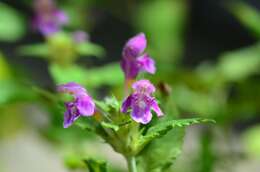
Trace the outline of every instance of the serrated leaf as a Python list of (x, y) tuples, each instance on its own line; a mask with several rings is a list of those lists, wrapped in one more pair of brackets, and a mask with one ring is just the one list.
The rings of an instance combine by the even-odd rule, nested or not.
[(84, 161), (88, 168), (89, 172), (107, 172), (107, 164), (106, 162), (92, 159), (86, 159), (88, 160), (84, 160)]
[(81, 129), (84, 130), (92, 132), (95, 132), (96, 130), (96, 126), (99, 125), (95, 120), (92, 119), (94, 118), (80, 118), (75, 121), (75, 125)]
[(81, 43), (76, 46), (76, 50), (78, 54), (85, 56), (89, 56), (92, 55), (90, 56), (103, 57), (105, 54), (105, 50), (100, 46), (96, 44), (89, 42), (85, 42), (87, 43)]
[(42, 57), (44, 57), (45, 58), (50, 56), (49, 48), (48, 48), (47, 44), (45, 44), (41, 43), (43, 44), (38, 44), (28, 45), (20, 46), (17, 51), (20, 55), (25, 56)]
[(82, 122), (76, 121), (75, 124), (76, 126), (83, 130), (91, 131), (95, 131), (94, 130), (91, 126), (87, 124)]
[(167, 133), (167, 132), (176, 127), (184, 127), (195, 124), (202, 123), (206, 123), (210, 122), (214, 123), (215, 122), (214, 120), (199, 118), (194, 118), (190, 119), (187, 119), (173, 120), (162, 122), (148, 129), (147, 133), (139, 140), (139, 146), (142, 147), (143, 147), (149, 143), (153, 140), (157, 138), (161, 137)]
[(171, 166), (173, 162), (178, 156), (181, 152), (185, 130), (185, 127), (193, 124), (205, 122), (215, 122), (212, 120), (197, 118), (193, 118), (195, 119), (191, 119), (171, 120), (162, 122), (150, 128), (140, 141), (139, 143), (145, 148), (139, 153), (138, 158), (138, 167), (140, 172), (144, 172), (148, 171), (155, 172), (163, 172), (167, 170)]

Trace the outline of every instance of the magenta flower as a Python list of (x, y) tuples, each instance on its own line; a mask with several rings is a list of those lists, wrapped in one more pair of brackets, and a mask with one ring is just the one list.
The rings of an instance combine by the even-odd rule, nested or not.
[(121, 68), (123, 69), (126, 79), (135, 79), (139, 72), (145, 71), (149, 73), (154, 74), (156, 70), (154, 60), (146, 53), (144, 53), (147, 43), (144, 33), (141, 33), (128, 40), (123, 49), (122, 55), (123, 57), (121, 63)]
[(68, 23), (68, 16), (62, 11), (57, 9), (55, 4), (53, 0), (35, 0), (34, 3), (35, 16), (33, 20), (33, 24), (34, 28), (38, 29), (43, 35), (48, 36), (57, 32), (60, 31), (61, 27), (66, 24)]
[(152, 115), (151, 110), (152, 110), (156, 113), (158, 117), (162, 116), (163, 114), (157, 103), (155, 99), (151, 94), (155, 92), (155, 87), (147, 80), (140, 80), (131, 85), (134, 90), (134, 92), (125, 99), (123, 103), (121, 108), (121, 112), (126, 113), (127, 113), (128, 109), (132, 109), (131, 114), (132, 119), (139, 123), (146, 124), (150, 122), (152, 118)]
[(76, 83), (71, 82), (66, 84), (60, 85), (57, 87), (57, 91), (63, 93), (68, 93), (72, 95), (74, 99), (70, 102), (65, 102), (66, 111), (64, 114), (64, 128), (68, 128), (73, 122), (81, 116), (91, 116), (94, 114), (95, 106), (93, 99), (87, 94), (87, 91), (83, 87)]

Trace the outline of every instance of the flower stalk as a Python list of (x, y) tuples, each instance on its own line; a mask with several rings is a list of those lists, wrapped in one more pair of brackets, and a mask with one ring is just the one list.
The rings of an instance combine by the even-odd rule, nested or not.
[(128, 171), (131, 172), (137, 172), (136, 161), (135, 157), (134, 156), (130, 156), (125, 159), (127, 159)]

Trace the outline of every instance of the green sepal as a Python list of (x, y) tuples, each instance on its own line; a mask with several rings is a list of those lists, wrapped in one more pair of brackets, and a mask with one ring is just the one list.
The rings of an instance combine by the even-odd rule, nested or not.
[(110, 109), (112, 109), (117, 112), (120, 110), (120, 104), (118, 100), (117, 100), (115, 96), (110, 96), (112, 97), (107, 97), (105, 98), (105, 102), (108, 107), (110, 107)]
[(81, 129), (84, 130), (92, 132), (95, 132), (96, 130), (97, 125), (99, 125), (91, 118), (87, 118), (88, 117), (84, 118), (79, 118), (79, 119), (75, 121), (75, 125)]
[(101, 126), (105, 128), (113, 129), (114, 131), (118, 131), (119, 130), (119, 126), (112, 123), (104, 122), (105, 121), (101, 122)]

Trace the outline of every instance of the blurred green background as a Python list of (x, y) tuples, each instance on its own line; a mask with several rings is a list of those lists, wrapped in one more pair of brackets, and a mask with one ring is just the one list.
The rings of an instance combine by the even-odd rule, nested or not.
[[(260, 69), (260, 2), (256, 0), (235, 0), (229, 1), (221, 0), (120, 0), (101, 1), (95, 0), (63, 0), (57, 1), (57, 6), (62, 9), (69, 15), (70, 21), (63, 31), (50, 39), (46, 39), (31, 27), (31, 21), (33, 17), (32, 1), (28, 0), (13, 1), (9, 0), (1, 0), (0, 5), (0, 146), (0, 172), (28, 172), (32, 171), (43, 172), (86, 171), (83, 163), (78, 159), (92, 156), (109, 162), (110, 171), (126, 171), (122, 157), (113, 152), (109, 146), (104, 145), (102, 141), (91, 134), (86, 135), (76, 127), (72, 127), (66, 130), (62, 128), (62, 109), (60, 103), (55, 98), (55, 84), (71, 81), (76, 81), (86, 86), (95, 97), (103, 98), (108, 92), (120, 97), (122, 93), (123, 75), (118, 64), (121, 58), (121, 51), (127, 39), (140, 32), (144, 32), (148, 40), (147, 52), (156, 60), (157, 72), (154, 76), (145, 76), (152, 80), (166, 97), (168, 101), (172, 101), (180, 112), (179, 117), (199, 116), (216, 119), (217, 123), (213, 126), (199, 126), (188, 128), (184, 143), (183, 152), (174, 163), (171, 171), (178, 172), (242, 172), (247, 171), (258, 172), (260, 168), (260, 81), (259, 77)], [(85, 45), (76, 45), (71, 42), (70, 33), (76, 30), (85, 30), (90, 36), (91, 42)]]

